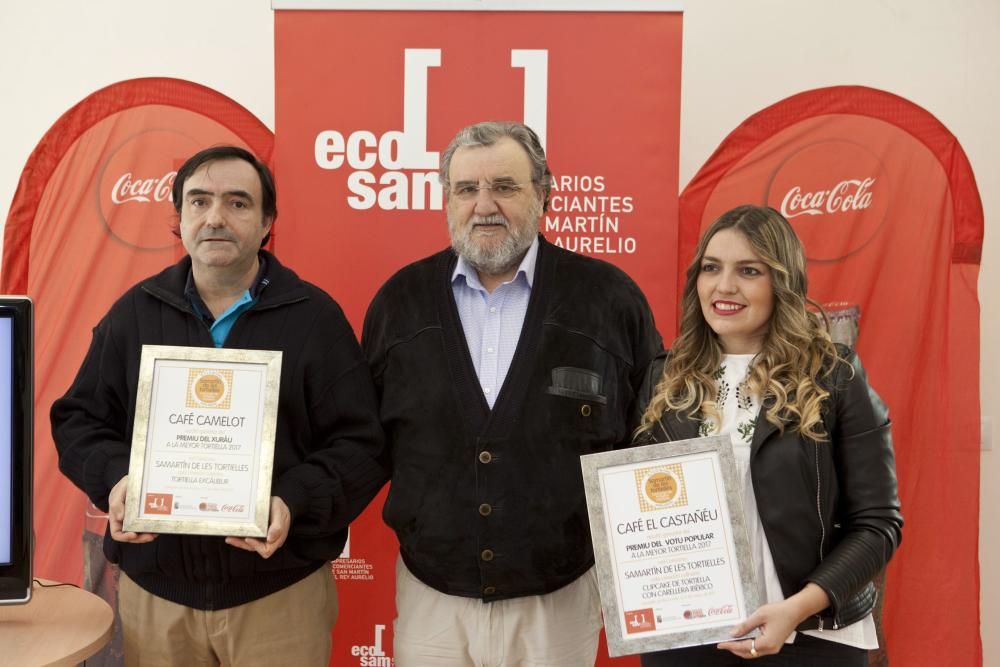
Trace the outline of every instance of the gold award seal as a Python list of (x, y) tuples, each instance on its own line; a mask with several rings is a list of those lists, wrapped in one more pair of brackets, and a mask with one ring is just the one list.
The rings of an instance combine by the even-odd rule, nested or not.
[(197, 379), (194, 385), (194, 391), (199, 401), (206, 403), (215, 404), (222, 398), (225, 392), (225, 384), (223, 380), (220, 376), (212, 374), (206, 374)]
[(197, 369), (189, 369), (187, 408), (206, 408), (229, 409), (231, 400), (232, 369)]
[(645, 512), (664, 509), (668, 507), (677, 508), (686, 506), (688, 502), (682, 464), (663, 464), (653, 467), (634, 470), (636, 487), (640, 509)]
[(651, 475), (645, 480), (644, 489), (646, 496), (653, 502), (657, 504), (666, 504), (671, 502), (677, 494), (678, 487), (676, 478), (672, 475), (666, 472), (660, 471)]

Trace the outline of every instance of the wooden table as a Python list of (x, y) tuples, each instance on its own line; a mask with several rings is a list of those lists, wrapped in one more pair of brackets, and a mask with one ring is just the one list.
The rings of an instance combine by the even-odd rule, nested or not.
[[(41, 587), (36, 583), (33, 588), (31, 601), (24, 605), (0, 606), (0, 662), (5, 665), (15, 665), (27, 667), (56, 666), (71, 666), (80, 663), (101, 649), (111, 638), (114, 615), (109, 605), (96, 595), (73, 586)], [(46, 585), (57, 583), (43, 580)]]

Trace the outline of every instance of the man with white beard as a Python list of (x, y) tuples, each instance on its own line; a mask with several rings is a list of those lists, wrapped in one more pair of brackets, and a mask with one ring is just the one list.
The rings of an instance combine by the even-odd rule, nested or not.
[(393, 652), (398, 667), (544, 664), (577, 667), (594, 662), (602, 623), (579, 456), (629, 444), (633, 424), (628, 420), (646, 367), (662, 346), (648, 304), (633, 280), (610, 264), (571, 253), (546, 242), (538, 233), (553, 181), (537, 134), (518, 122), (484, 122), (462, 129), (443, 153), (439, 177), (446, 193), (451, 248), (403, 268), (380, 289), (366, 315), (362, 344), (374, 375), (392, 468), (392, 484), (382, 516), (400, 539)]

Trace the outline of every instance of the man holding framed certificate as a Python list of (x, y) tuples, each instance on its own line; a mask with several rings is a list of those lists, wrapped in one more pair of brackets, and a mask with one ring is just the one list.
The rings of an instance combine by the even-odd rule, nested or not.
[(188, 254), (181, 261), (130, 289), (97, 325), (91, 347), (71, 388), (52, 407), (53, 432), (62, 471), (110, 516), (104, 553), (122, 569), (119, 604), (127, 663), (161, 664), (327, 664), (337, 602), (328, 562), (341, 554), (350, 521), (361, 512), (386, 480), (378, 460), (383, 441), (370, 375), (351, 328), (337, 304), (321, 290), (305, 282), (264, 249), (276, 215), (275, 189), (268, 167), (242, 148), (223, 146), (200, 151), (179, 169), (171, 194), (180, 218), (179, 235)]
[(403, 268), (378, 291), (366, 316), (363, 340), (379, 395), (393, 477), (383, 516), (399, 537), (393, 655), (398, 667), (464, 667), (487, 664), (575, 667), (594, 664), (602, 622), (579, 455), (628, 445), (631, 434), (627, 419), (646, 367), (662, 346), (644, 295), (628, 276), (609, 264), (569, 252), (545, 241), (538, 233), (553, 179), (538, 134), (519, 122), (487, 121), (461, 129), (442, 154), (440, 170), (452, 247)]

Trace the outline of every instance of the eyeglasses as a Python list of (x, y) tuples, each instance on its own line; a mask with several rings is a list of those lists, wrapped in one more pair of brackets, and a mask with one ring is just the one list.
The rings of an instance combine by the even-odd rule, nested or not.
[(514, 197), (526, 187), (533, 183), (520, 184), (509, 182), (502, 182), (498, 183), (482, 185), (468, 183), (464, 183), (451, 187), (451, 196), (463, 201), (470, 201), (477, 198), (481, 190), (489, 191), (494, 199), (508, 199)]

